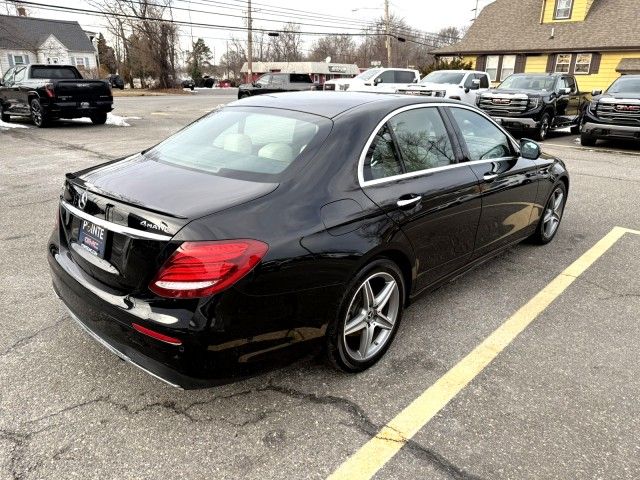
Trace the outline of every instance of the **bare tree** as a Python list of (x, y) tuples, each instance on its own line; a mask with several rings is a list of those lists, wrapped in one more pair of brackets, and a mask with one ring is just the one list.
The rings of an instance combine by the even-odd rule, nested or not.
[(312, 44), (311, 51), (308, 58), (312, 61), (323, 61), (329, 56), (332, 62), (341, 63), (355, 63), (357, 58), (356, 49), (356, 44), (353, 37), (349, 35), (336, 35), (332, 36), (320, 37)]
[(300, 28), (297, 24), (291, 23), (287, 23), (282, 29), (278, 36), (270, 37), (269, 44), (268, 61), (278, 61), (293, 62), (303, 60), (302, 47), (302, 40), (300, 32)]

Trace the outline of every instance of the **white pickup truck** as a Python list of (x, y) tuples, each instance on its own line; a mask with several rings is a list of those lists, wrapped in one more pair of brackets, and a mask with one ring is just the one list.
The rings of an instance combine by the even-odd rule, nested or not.
[(343, 78), (330, 80), (324, 83), (324, 90), (390, 93), (395, 93), (398, 88), (407, 86), (407, 84), (416, 83), (421, 79), (418, 70), (397, 68), (371, 68), (353, 78)]
[(490, 79), (487, 72), (463, 70), (439, 70), (430, 73), (418, 83), (406, 85), (397, 89), (396, 92), (405, 94), (438, 97), (453, 99), (474, 105), (476, 104), (476, 98), (478, 94), (489, 89), (490, 85)]

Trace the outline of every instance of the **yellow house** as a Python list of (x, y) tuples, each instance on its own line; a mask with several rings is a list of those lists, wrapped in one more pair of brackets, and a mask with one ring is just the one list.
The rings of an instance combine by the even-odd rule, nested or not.
[(435, 50), (437, 58), (458, 56), (475, 65), (475, 69), (487, 71), (496, 84), (514, 73), (567, 72), (575, 75), (581, 92), (607, 88), (616, 78), (623, 74), (640, 73), (640, 0), (496, 0), (482, 11), (463, 39), (456, 44)]

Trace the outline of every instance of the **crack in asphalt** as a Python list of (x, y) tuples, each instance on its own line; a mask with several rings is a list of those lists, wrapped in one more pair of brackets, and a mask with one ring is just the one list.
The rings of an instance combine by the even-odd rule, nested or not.
[[(331, 406), (347, 414), (352, 421), (348, 423), (339, 422), (344, 425), (354, 427), (369, 437), (375, 437), (384, 426), (374, 423), (364, 409), (354, 401), (334, 395), (323, 395), (313, 392), (306, 392), (289, 387), (274, 384), (270, 381), (265, 386), (243, 390), (226, 395), (219, 395), (207, 400), (197, 401), (182, 406), (171, 400), (149, 403), (137, 408), (115, 400), (109, 395), (102, 395), (73, 404), (55, 412), (24, 422), (23, 425), (38, 423), (93, 404), (104, 403), (113, 407), (127, 415), (137, 415), (157, 408), (165, 410), (182, 417), (191, 423), (221, 421), (238, 428), (258, 424), (273, 414), (279, 413), (280, 409), (263, 410), (243, 421), (239, 422), (223, 418), (207, 416), (203, 418), (196, 417), (191, 412), (194, 408), (239, 397), (265, 392), (272, 392), (307, 403)], [(402, 443), (406, 450), (416, 458), (427, 461), (439, 471), (456, 480), (478, 480), (482, 478), (474, 475), (457, 466), (443, 456), (411, 439), (401, 440), (394, 438), (378, 437), (386, 440)], [(0, 430), (0, 438), (4, 438), (14, 443), (10, 460), (11, 472), (15, 480), (27, 478), (29, 473), (37, 468), (39, 462), (25, 467), (23, 456), (26, 445), (35, 434), (54, 427), (48, 426), (36, 431), (23, 433), (16, 431)], [(60, 457), (70, 446), (55, 451), (54, 457)]]
[(27, 344), (36, 337), (45, 332), (53, 329), (65, 322), (67, 316), (63, 316), (53, 323), (38, 330), (33, 333), (19, 339), (9, 346), (0, 352), (0, 357), (3, 357), (9, 354), (14, 350), (22, 346)]

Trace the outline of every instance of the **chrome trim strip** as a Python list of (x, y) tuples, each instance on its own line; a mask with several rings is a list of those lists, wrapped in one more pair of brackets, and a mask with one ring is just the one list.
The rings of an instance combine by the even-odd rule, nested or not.
[(587, 122), (583, 125), (583, 130), (586, 134), (594, 130), (609, 130), (613, 132), (618, 131), (625, 132), (636, 133), (640, 132), (640, 127), (623, 125), (609, 124), (599, 124)]
[(486, 163), (505, 161), (513, 157), (506, 157), (483, 160), (477, 160), (459, 163), (396, 175), (379, 179), (365, 181), (363, 176), (364, 164), (367, 152), (378, 131), (389, 119), (398, 114), (410, 110), (421, 108), (446, 107), (467, 109), (479, 114), (495, 125), (511, 142), (514, 149), (518, 150), (517, 143), (509, 133), (491, 117), (479, 109), (468, 105), (453, 103), (437, 103), (422, 103), (402, 107), (393, 111), (383, 118), (374, 129), (366, 143), (364, 148), (360, 155), (358, 166), (358, 183), (361, 188), (410, 178), (461, 167)]
[(158, 234), (144, 231), (124, 226), (95, 217), (82, 211), (62, 199), (59, 204), (62, 206), (75, 216), (87, 220), (110, 231), (126, 235), (133, 238), (140, 239), (166, 241), (171, 240), (172, 236)]
[(530, 118), (507, 117), (493, 117), (501, 122), (512, 123), (518, 124), (525, 125), (531, 128), (537, 127), (538, 123), (534, 119)]
[(72, 241), (71, 246), (72, 250), (80, 256), (85, 260), (95, 266), (115, 275), (119, 275), (119, 271), (111, 264), (107, 261), (96, 256), (89, 252), (81, 245)]
[(155, 378), (175, 388), (182, 390), (183, 388), (179, 385), (173, 383), (150, 371), (135, 362), (125, 354), (110, 344), (87, 326), (65, 305), (66, 308), (70, 316), (78, 325), (81, 329), (96, 341), (112, 353), (119, 357), (119, 358), (136, 367)]
[(598, 100), (598, 103), (609, 104), (613, 104), (634, 105), (640, 105), (640, 99), (627, 99), (611, 97), (605, 97)]

